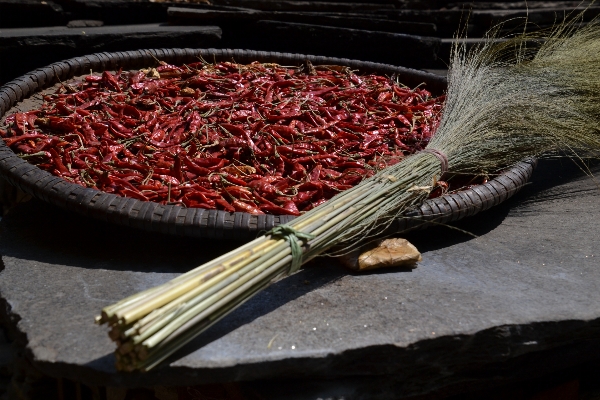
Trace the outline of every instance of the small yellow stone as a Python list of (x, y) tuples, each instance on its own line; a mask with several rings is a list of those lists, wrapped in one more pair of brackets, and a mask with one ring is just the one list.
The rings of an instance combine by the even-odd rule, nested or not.
[(373, 244), (365, 246), (339, 258), (344, 265), (354, 270), (362, 271), (388, 267), (407, 267), (414, 268), (417, 262), (422, 261), (421, 255), (417, 248), (407, 240), (402, 238), (391, 238), (381, 240)]

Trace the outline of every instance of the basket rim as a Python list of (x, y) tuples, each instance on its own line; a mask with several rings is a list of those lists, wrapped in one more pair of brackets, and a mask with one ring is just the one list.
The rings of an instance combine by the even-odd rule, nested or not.
[[(166, 205), (124, 197), (81, 186), (67, 181), (22, 160), (0, 140), (0, 174), (11, 183), (30, 195), (68, 210), (110, 222), (156, 232), (195, 237), (244, 240), (254, 238), (261, 232), (292, 220), (294, 216), (254, 215), (246, 213), (183, 207), (176, 205)], [(156, 59), (170, 63), (179, 64), (195, 61), (200, 57), (208, 60), (247, 63), (254, 61), (299, 65), (308, 62), (318, 65), (342, 65), (365, 72), (373, 72), (398, 75), (405, 85), (415, 86), (424, 82), (432, 93), (442, 94), (448, 83), (445, 78), (427, 72), (385, 64), (340, 58), (311, 55), (236, 49), (172, 49), (146, 49), (122, 52), (101, 52), (57, 62), (30, 72), (7, 83), (0, 88), (0, 118), (21, 101), (38, 91), (49, 87), (59, 82), (94, 71), (115, 70), (121, 67), (133, 69), (158, 65)], [(387, 232), (397, 232), (429, 225), (425, 222), (446, 223), (472, 215), (505, 201), (525, 185), (531, 176), (537, 160), (529, 159), (516, 164), (488, 182), (460, 192), (426, 200), (421, 206), (396, 219)]]

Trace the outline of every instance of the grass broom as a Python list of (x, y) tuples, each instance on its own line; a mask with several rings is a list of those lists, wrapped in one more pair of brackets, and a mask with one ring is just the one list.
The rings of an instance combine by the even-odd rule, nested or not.
[(117, 369), (127, 371), (152, 369), (213, 324), (279, 277), (295, 272), (303, 263), (340, 244), (350, 245), (366, 237), (380, 233), (399, 215), (422, 202), (433, 188), (432, 183), (445, 172), (478, 174), (492, 172), (530, 156), (539, 156), (562, 151), (574, 156), (591, 155), (600, 149), (600, 26), (594, 22), (576, 31), (573, 24), (564, 24), (545, 34), (521, 35), (494, 45), (491, 39), (468, 53), (464, 46), (455, 45), (452, 55), (446, 104), (438, 130), (425, 151), (412, 155), (292, 221), (289, 225), (277, 227), (265, 235), (160, 286), (139, 293), (103, 309), (96, 322), (110, 324), (109, 336), (117, 343)]

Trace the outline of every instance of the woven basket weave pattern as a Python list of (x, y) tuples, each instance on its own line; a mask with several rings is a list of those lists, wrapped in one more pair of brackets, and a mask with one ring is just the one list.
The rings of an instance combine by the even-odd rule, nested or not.
[[(257, 215), (165, 205), (126, 198), (73, 184), (40, 169), (18, 157), (0, 140), (0, 173), (12, 184), (29, 194), (63, 208), (106, 221), (150, 231), (179, 235), (223, 239), (248, 239), (279, 224), (291, 221), (293, 216)], [(0, 118), (19, 102), (40, 90), (72, 77), (105, 70), (136, 69), (156, 65), (156, 59), (175, 64), (195, 62), (201, 57), (208, 61), (234, 61), (239, 63), (262, 62), (272, 62), (284, 65), (301, 65), (308, 61), (316, 65), (344, 65), (361, 71), (390, 75), (396, 74), (405, 85), (413, 87), (424, 82), (432, 93), (441, 94), (446, 86), (445, 79), (424, 72), (388, 65), (344, 59), (285, 53), (222, 49), (156, 49), (109, 53), (99, 53), (58, 62), (31, 72), (8, 83), (0, 88)], [(392, 230), (401, 231), (420, 226), (427, 226), (422, 222), (434, 220), (438, 223), (446, 223), (476, 214), (504, 201), (518, 191), (529, 179), (535, 165), (535, 160), (522, 162), (486, 184), (461, 192), (425, 201), (421, 207), (406, 214), (394, 222)]]

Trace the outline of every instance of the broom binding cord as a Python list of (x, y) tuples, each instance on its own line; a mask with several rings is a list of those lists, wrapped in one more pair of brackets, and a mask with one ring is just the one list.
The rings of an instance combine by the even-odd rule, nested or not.
[(291, 274), (297, 271), (303, 263), (302, 257), (303, 253), (302, 247), (299, 245), (298, 240), (305, 242), (316, 237), (315, 235), (301, 232), (286, 224), (282, 224), (270, 230), (266, 235), (269, 235), (274, 238), (284, 238), (289, 243), (291, 252), (292, 259), (288, 274)]
[(428, 153), (434, 155), (440, 161), (441, 169), (441, 175), (439, 176), (443, 176), (448, 170), (448, 159), (446, 155), (442, 152), (438, 150), (432, 148), (432, 149), (427, 148), (423, 150), (419, 153)]
[[(269, 235), (273, 238), (283, 238), (289, 243), (292, 259), (288, 273), (290, 275), (298, 271), (303, 263), (303, 251), (302, 247), (299, 243), (300, 240), (304, 243), (309, 240), (316, 238), (316, 235), (305, 233), (297, 230), (290, 225), (282, 224), (272, 229), (264, 235), (268, 236)], [(439, 160), (441, 169), (440, 176), (441, 178), (448, 170), (448, 158), (442, 151), (431, 148), (427, 148), (419, 152), (420, 153), (431, 154)], [(431, 188), (430, 186), (423, 188), (428, 194)], [(393, 180), (396, 181), (395, 176)]]

